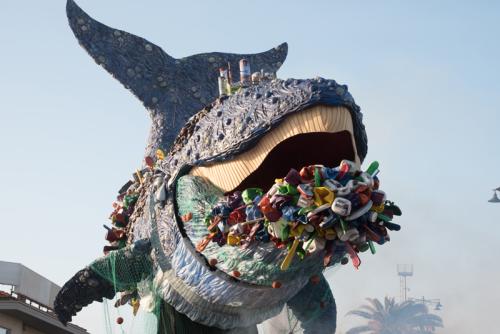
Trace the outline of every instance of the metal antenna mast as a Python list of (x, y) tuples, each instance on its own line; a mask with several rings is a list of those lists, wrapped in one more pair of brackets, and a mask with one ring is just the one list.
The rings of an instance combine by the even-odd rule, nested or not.
[(407, 283), (407, 277), (409, 277), (413, 276), (413, 265), (411, 264), (398, 264), (397, 267), (398, 275), (400, 278), (400, 298), (401, 302), (403, 302), (407, 300), (407, 290), (408, 292)]

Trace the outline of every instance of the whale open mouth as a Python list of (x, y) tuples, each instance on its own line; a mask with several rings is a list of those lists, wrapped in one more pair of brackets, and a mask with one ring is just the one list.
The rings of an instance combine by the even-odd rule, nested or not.
[(267, 189), (273, 184), (276, 177), (286, 175), (291, 168), (299, 169), (303, 166), (316, 164), (330, 166), (336, 166), (344, 159), (354, 161), (359, 164), (360, 160), (357, 154), (353, 131), (353, 125), (351, 115), (347, 108), (318, 105), (291, 115), (278, 126), (259, 140), (254, 147), (238, 155), (233, 159), (205, 166), (199, 166), (192, 169), (190, 174), (207, 178), (216, 186), (226, 192), (253, 187)]
[[(188, 175), (181, 177), (176, 184), (176, 206), (179, 228), (190, 239), (192, 248), (201, 255), (209, 269), (223, 273), (220, 277), (267, 288), (275, 288), (274, 282), (292, 286), (295, 279), (307, 272), (311, 273), (320, 271), (326, 266), (340, 263), (348, 250), (352, 250), (353, 265), (359, 266), (359, 258), (353, 255), (358, 246), (365, 251), (368, 244), (363, 229), (359, 232), (355, 226), (338, 219), (339, 215), (347, 219), (355, 220), (372, 207), (369, 185), (353, 179), (356, 172), (347, 175), (344, 167), (350, 163), (341, 164), (341, 160), (349, 160), (360, 166), (360, 159), (357, 152), (351, 113), (346, 107), (317, 105), (291, 114), (278, 125), (260, 138), (254, 146), (228, 160), (194, 167)], [(322, 165), (326, 168), (313, 168), (314, 172), (312, 179), (307, 177), (311, 165)], [(295, 174), (296, 182), (276, 179)], [(353, 166), (359, 173), (356, 177), (361, 177), (362, 172)], [(361, 225), (368, 221), (364, 215)], [(335, 192), (337, 185), (343, 190)], [(348, 246), (345, 241), (353, 241)]]

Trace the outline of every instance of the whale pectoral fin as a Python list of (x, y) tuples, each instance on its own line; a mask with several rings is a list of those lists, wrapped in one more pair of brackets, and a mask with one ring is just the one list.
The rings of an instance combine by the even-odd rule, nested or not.
[(59, 292), (54, 302), (54, 310), (58, 318), (63, 324), (67, 324), (81, 309), (95, 301), (103, 302), (103, 298), (112, 299), (117, 291), (123, 291), (135, 288), (137, 283), (146, 278), (150, 277), (152, 273), (152, 263), (149, 254), (152, 246), (148, 240), (141, 240), (136, 242), (132, 245), (116, 251), (112, 251), (107, 255), (94, 261), (91, 265), (77, 272), (62, 288)]
[(111, 28), (95, 20), (86, 13), (72, 0), (68, 0), (66, 8), (69, 24), (80, 44), (89, 54), (92, 58), (139, 98), (149, 110), (155, 106), (154, 101), (164, 94), (165, 90), (159, 78), (167, 78), (168, 71), (173, 72), (174, 59), (157, 46), (147, 40), (124, 31)]
[(292, 311), (293, 315), (297, 320), (296, 326), (302, 328), (304, 334), (322, 334), (335, 333), (336, 327), (336, 306), (334, 298), (328, 283), (321, 273), (319, 283), (315, 284), (310, 282), (295, 296), (291, 300), (287, 302), (287, 307)]

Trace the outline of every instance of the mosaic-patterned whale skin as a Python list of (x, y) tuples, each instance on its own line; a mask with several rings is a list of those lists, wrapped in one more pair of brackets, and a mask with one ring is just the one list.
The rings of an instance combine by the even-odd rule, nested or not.
[(230, 159), (250, 147), (264, 135), (276, 127), (288, 116), (316, 105), (343, 106), (350, 111), (354, 129), (354, 134), (358, 156), (363, 160), (367, 153), (367, 137), (360, 108), (355, 103), (346, 85), (340, 85), (333, 80), (327, 80), (319, 77), (315, 79), (299, 79), (275, 80), (246, 88), (228, 98), (221, 98), (194, 116), (181, 131), (179, 136), (176, 140), (168, 159), (162, 164), (162, 168), (167, 172), (174, 175), (189, 165), (193, 166), (216, 162)]
[[(327, 282), (322, 278), (321, 283), (313, 286), (308, 281), (310, 276), (293, 277), (280, 289), (257, 285), (235, 279), (227, 274), (207, 265), (207, 259), (197, 252), (184, 230), (177, 211), (176, 196), (176, 182), (194, 166), (228, 160), (246, 150), (290, 115), (317, 105), (344, 106), (351, 112), (356, 150), (361, 162), (367, 154), (367, 138), (360, 110), (344, 85), (321, 78), (304, 80), (294, 79), (269, 81), (244, 89), (229, 97), (217, 98), (216, 82), (218, 67), (230, 62), (233, 69), (237, 69), (237, 60), (247, 57), (254, 68), (276, 73), (286, 57), (287, 45), (283, 44), (264, 53), (252, 55), (208, 53), (175, 60), (152, 43), (123, 31), (110, 28), (92, 19), (73, 2), (68, 0), (67, 11), (70, 25), (80, 43), (93, 58), (142, 101), (152, 117), (152, 126), (146, 152), (150, 157), (159, 147), (169, 153), (158, 166), (158, 173), (163, 179), (162, 184), (149, 184), (140, 200), (141, 216), (134, 220), (134, 235), (129, 246), (120, 252), (116, 259), (125, 263), (141, 257), (147, 259), (139, 263), (151, 263), (151, 267), (143, 271), (152, 273), (163, 301), (196, 323), (230, 332), (249, 333), (255, 330), (254, 325), (278, 314), (286, 302), (306, 333), (334, 333), (336, 324), (335, 302)], [(110, 298), (121, 289), (94, 273), (89, 266), (67, 282), (56, 299), (55, 310), (62, 322), (66, 323), (83, 307), (103, 297)], [(309, 304), (299, 302), (311, 296), (322, 300), (321, 312), (313, 315)], [(166, 199), (159, 201), (154, 197), (161, 186), (167, 190)], [(95, 262), (106, 262), (106, 257)], [(117, 276), (127, 275), (118, 271)], [(91, 276), (92, 284), (86, 281)]]

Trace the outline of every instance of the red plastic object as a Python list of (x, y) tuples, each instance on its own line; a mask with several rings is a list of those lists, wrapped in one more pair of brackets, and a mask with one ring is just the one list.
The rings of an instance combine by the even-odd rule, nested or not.
[(307, 167), (303, 167), (300, 171), (300, 176), (304, 182), (309, 182), (313, 180), (314, 176), (314, 166), (309, 166)]
[(232, 211), (229, 215), (228, 222), (229, 225), (234, 225), (238, 223), (244, 222), (246, 220), (246, 216), (245, 212), (246, 206), (241, 206)]
[(369, 226), (365, 225), (364, 227), (366, 234), (366, 235), (370, 241), (371, 240), (374, 241), (378, 243), (380, 241), (381, 237), (381, 236), (371, 229)]
[(116, 235), (112, 229), (108, 229), (105, 236), (105, 240), (106, 240), (111, 243), (117, 240), (118, 239)]
[(351, 259), (351, 261), (356, 270), (358, 270), (360, 265), (361, 265), (361, 261), (355, 250), (353, 248), (349, 242), (347, 242), (345, 243), (346, 249)]
[(148, 167), (153, 168), (154, 166), (154, 161), (152, 157), (148, 156), (145, 157), (145, 162)]
[(112, 222), (115, 224), (117, 224), (123, 227), (125, 227), (127, 224), (125, 215), (122, 213), (117, 213), (112, 216)]
[(187, 223), (185, 222), (189, 222), (192, 219), (193, 215), (190, 211), (189, 213), (186, 214), (181, 217), (182, 222)]
[(111, 251), (119, 249), (119, 247), (115, 246), (105, 246), (104, 245), (103, 250), (104, 255), (106, 255)]
[(278, 221), (281, 217), (281, 215), (282, 215), (280, 211), (272, 207), (269, 196), (264, 196), (258, 204), (259, 207), (261, 211), (264, 215), (269, 221), (274, 222)]
[(349, 165), (347, 164), (341, 164), (339, 169), (339, 173), (337, 177), (337, 180), (341, 180), (349, 171)]

